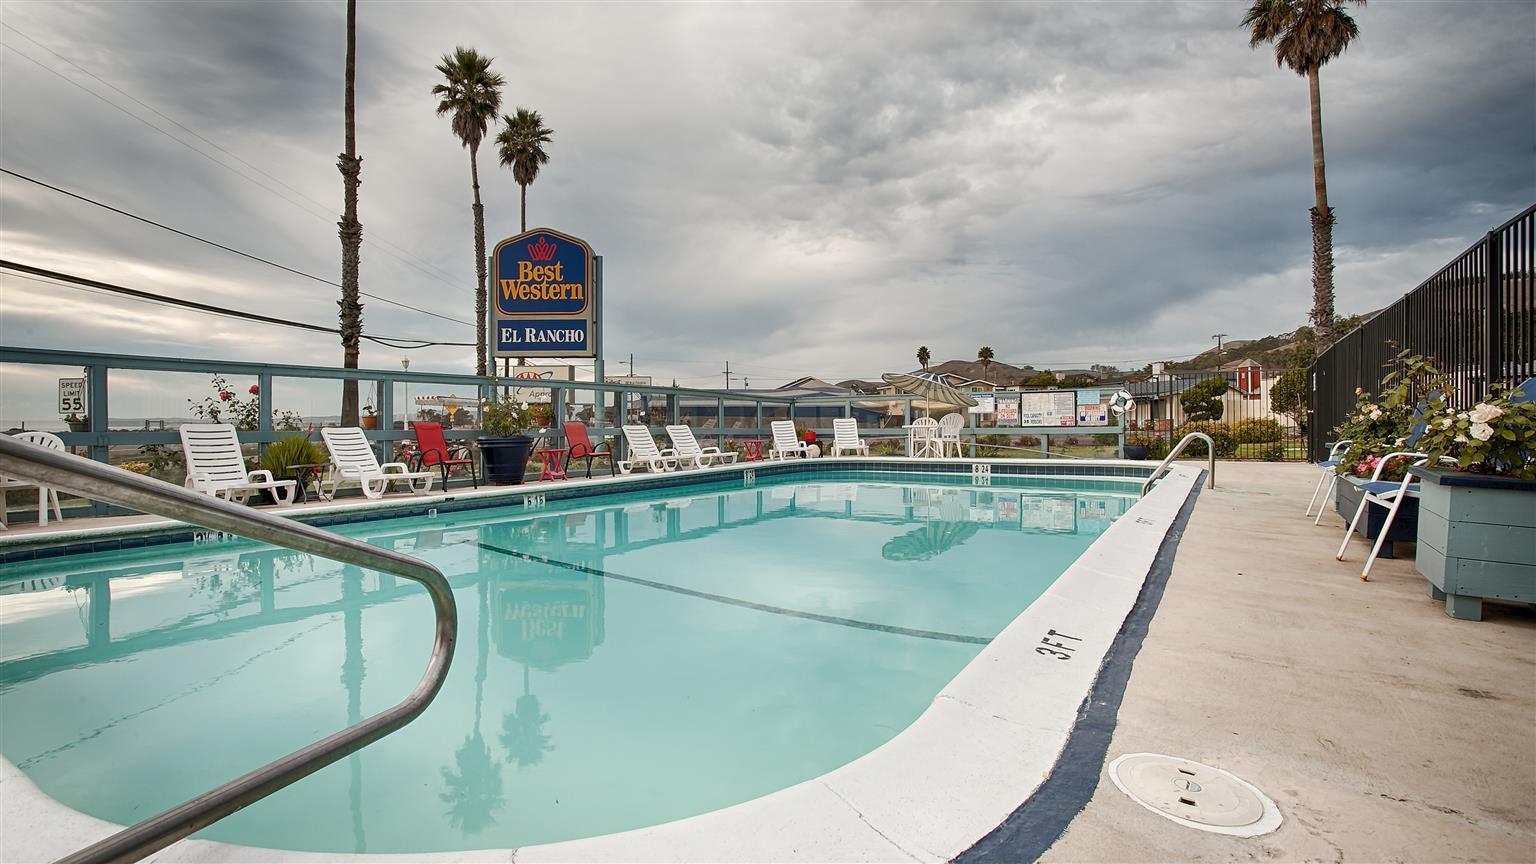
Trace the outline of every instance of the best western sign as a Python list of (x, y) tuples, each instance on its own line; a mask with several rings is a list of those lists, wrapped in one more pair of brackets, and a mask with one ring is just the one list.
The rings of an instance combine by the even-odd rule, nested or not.
[(596, 267), (592, 250), (584, 241), (550, 229), (535, 229), (500, 242), (491, 256), (491, 341), (493, 357), (593, 357), (596, 353)]

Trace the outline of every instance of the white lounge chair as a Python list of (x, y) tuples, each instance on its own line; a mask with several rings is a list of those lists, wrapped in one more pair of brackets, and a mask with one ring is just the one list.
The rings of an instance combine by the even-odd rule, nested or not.
[(216, 423), (212, 424), (182, 424), (179, 429), (186, 469), (185, 486), (190, 489), (243, 504), (253, 495), (263, 490), (271, 491), (279, 507), (292, 504), (296, 496), (296, 483), (291, 480), (275, 480), (268, 469), (247, 472), (236, 429), (232, 424)]
[(735, 464), (739, 455), (732, 452), (724, 452), (718, 447), (701, 447), (696, 440), (691, 427), (684, 425), (667, 425), (666, 431), (671, 441), (680, 468), (703, 467), (709, 464)]
[[(1361, 580), (1368, 580), (1370, 571), (1389, 533), (1393, 521), (1403, 501), (1409, 498), (1418, 498), (1420, 493), (1412, 473), (1406, 473), (1401, 482), (1381, 481), (1379, 477), (1392, 458), (1413, 458), (1415, 466), (1427, 464), (1431, 458), (1422, 453), (1396, 452), (1384, 457), (1374, 471), (1371, 480), (1361, 486), (1362, 496), (1361, 501), (1347, 529), (1336, 557), (1340, 561), (1344, 560), (1346, 550), (1357, 525), (1371, 503), (1376, 503), (1387, 507), (1387, 514), (1381, 526), (1361, 575)], [(1458, 463), (1454, 458), (1442, 456), (1439, 461), (1455, 467)]]
[(941, 456), (947, 456), (952, 445), (955, 457), (963, 456), (960, 435), (960, 431), (965, 425), (965, 416), (960, 413), (950, 413), (939, 419), (939, 448)]
[(364, 431), (357, 427), (327, 427), (320, 430), (331, 461), (331, 466), (326, 479), (330, 486), (329, 497), (334, 498), (337, 488), (343, 483), (357, 482), (366, 497), (376, 499), (383, 497), (392, 483), (404, 482), (411, 494), (421, 494), (431, 490), (435, 473), (428, 471), (411, 472), (405, 462), (391, 462), (380, 465)]
[(638, 467), (643, 467), (652, 472), (663, 472), (675, 469), (679, 461), (675, 450), (669, 448), (665, 450), (659, 449), (648, 428), (642, 425), (627, 425), (622, 427), (628, 449), (628, 459), (620, 460), (616, 463), (621, 474), (629, 474)]
[(857, 420), (851, 418), (839, 418), (833, 420), (834, 440), (832, 447), (832, 456), (840, 456), (846, 450), (856, 454), (869, 455), (869, 445), (858, 434)]
[[(45, 486), (36, 486), (38, 493), (38, 523), (40, 527), (48, 525), (50, 502), (55, 516), (59, 521), (63, 521), (58, 495), (55, 489)], [(50, 433), (37, 431), (23, 431), (10, 436), (20, 441), (53, 450), (66, 451), (65, 446), (57, 436)], [(0, 529), (8, 528), (6, 517), (6, 494), (10, 489), (30, 487), (36, 485), (28, 481), (10, 478), (0, 475)]]
[(792, 421), (771, 421), (773, 445), (769, 452), (769, 459), (786, 459), (791, 454), (797, 454), (803, 457), (809, 457), (809, 445), (799, 440)]
[(908, 457), (941, 457), (943, 454), (940, 436), (939, 422), (930, 417), (916, 418), (908, 427)]

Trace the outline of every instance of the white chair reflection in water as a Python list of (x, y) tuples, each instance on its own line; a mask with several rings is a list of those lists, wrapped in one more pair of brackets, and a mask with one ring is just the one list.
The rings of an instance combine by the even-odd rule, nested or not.
[(943, 447), (939, 421), (929, 417), (922, 417), (914, 420), (908, 427), (908, 455), (915, 458), (922, 457), (943, 457)]

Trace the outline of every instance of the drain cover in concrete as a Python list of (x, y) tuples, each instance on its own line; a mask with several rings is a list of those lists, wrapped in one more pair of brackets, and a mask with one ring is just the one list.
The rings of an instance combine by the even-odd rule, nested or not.
[(1146, 808), (1185, 826), (1216, 833), (1245, 837), (1268, 833), (1280, 827), (1281, 817), (1275, 804), (1254, 786), (1225, 771), (1192, 761), (1159, 754), (1135, 753), (1120, 756), (1109, 765), (1109, 776), (1121, 790)]

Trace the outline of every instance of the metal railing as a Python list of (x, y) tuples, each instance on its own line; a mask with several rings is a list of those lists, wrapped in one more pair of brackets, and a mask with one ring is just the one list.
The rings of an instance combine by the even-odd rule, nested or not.
[(1536, 374), (1536, 208), (1535, 204), (1488, 233), (1430, 277), (1332, 345), (1312, 363), (1309, 444), (1312, 460), (1324, 460), (1333, 429), (1355, 409), (1357, 388), (1372, 393), (1379, 393), (1382, 379), (1401, 350), (1429, 357), (1452, 384), (1451, 402), (1458, 408), (1469, 408), (1486, 395), (1493, 384), (1517, 384)]
[(433, 602), (436, 629), (431, 656), (421, 680), (404, 700), (383, 711), (227, 783), (60, 859), (70, 864), (137, 861), (325, 767), (404, 726), (425, 710), (445, 681), (453, 656), (457, 628), (456, 605), (446, 578), (430, 564), (292, 520), (265, 513), (62, 452), (49, 450), (0, 435), (0, 474), (219, 531), (224, 531), (365, 568), (391, 573), (423, 584)]
[(1143, 498), (1148, 492), (1156, 479), (1160, 477), (1191, 441), (1198, 439), (1204, 439), (1208, 449), (1208, 488), (1215, 489), (1215, 446), (1211, 436), (1200, 432), (1191, 432), (1185, 436), (1170, 452), (1146, 479), (1141, 488), (1140, 494)]

